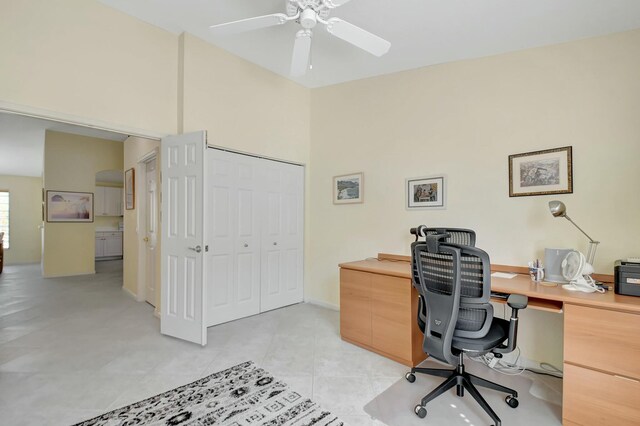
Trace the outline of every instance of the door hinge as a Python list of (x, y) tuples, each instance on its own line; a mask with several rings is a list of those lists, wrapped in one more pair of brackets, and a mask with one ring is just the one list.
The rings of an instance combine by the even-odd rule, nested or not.
[(205, 252), (208, 252), (209, 250), (209, 246), (207, 245), (205, 245)]

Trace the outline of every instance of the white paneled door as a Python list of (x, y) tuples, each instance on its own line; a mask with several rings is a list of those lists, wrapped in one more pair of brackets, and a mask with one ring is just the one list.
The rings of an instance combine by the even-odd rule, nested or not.
[(148, 303), (155, 307), (156, 303), (156, 256), (158, 229), (158, 197), (156, 172), (158, 159), (154, 158), (145, 164), (145, 189), (146, 193), (145, 200), (145, 216), (144, 221), (145, 235), (144, 239), (145, 243), (146, 256), (145, 275), (146, 279), (145, 288), (145, 298)]
[(162, 220), (161, 244), (162, 250), (161, 309), (161, 333), (203, 345), (207, 342), (205, 310), (206, 301), (204, 261), (204, 206), (205, 194), (204, 187), (206, 144), (206, 132), (198, 132), (163, 138), (161, 144)]
[(301, 302), (303, 298), (303, 218), (304, 168), (299, 166), (272, 161), (264, 161), (264, 178), (260, 180), (266, 199), (262, 212), (262, 233), (261, 238), (262, 248), (261, 271), (261, 312)]
[(209, 326), (260, 313), (260, 210), (261, 197), (257, 190), (260, 169), (257, 159), (210, 148), (208, 152), (207, 189), (209, 195), (207, 208), (208, 234), (207, 242), (211, 247), (206, 256), (206, 264), (208, 281), (207, 320)]
[(207, 317), (209, 326), (229, 321), (303, 301), (303, 217), (304, 167), (210, 148), (208, 155), (207, 190), (209, 195), (207, 207), (207, 244), (211, 245), (206, 257), (208, 283)]

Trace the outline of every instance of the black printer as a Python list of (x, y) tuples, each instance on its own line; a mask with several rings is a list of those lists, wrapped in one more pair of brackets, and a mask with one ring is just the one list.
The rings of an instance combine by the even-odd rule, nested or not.
[(614, 267), (615, 289), (616, 294), (636, 296), (640, 296), (640, 259), (629, 259), (625, 260), (617, 260)]

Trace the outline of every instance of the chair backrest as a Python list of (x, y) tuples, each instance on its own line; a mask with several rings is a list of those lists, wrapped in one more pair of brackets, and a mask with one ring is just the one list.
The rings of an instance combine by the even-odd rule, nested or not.
[(469, 229), (457, 228), (426, 228), (424, 231), (427, 237), (429, 235), (442, 234), (449, 234), (444, 240), (444, 242), (457, 244), (469, 246), (475, 246), (476, 239), (476, 235), (474, 231)]
[(457, 355), (452, 352), (452, 340), (454, 336), (470, 338), (480, 338), (486, 335), (493, 319), (493, 309), (490, 303), (490, 262), (488, 254), (480, 249), (471, 246), (447, 242), (451, 235), (434, 233), (426, 235), (426, 240), (412, 243), (412, 268), (415, 272), (415, 279), (419, 286), (419, 292), (426, 302), (427, 311), (423, 347), (424, 351), (438, 360), (454, 365), (457, 363)]
[[(461, 228), (428, 228), (424, 226), (419, 226), (411, 230), (412, 234), (416, 230), (420, 230), (420, 234), (415, 234), (417, 242), (419, 237), (426, 237), (430, 235), (443, 234), (448, 234), (442, 241), (449, 243), (454, 243), (469, 246), (475, 246), (476, 236), (475, 232), (473, 230)], [(420, 292), (420, 287), (418, 282), (417, 271), (414, 262), (412, 262), (412, 285)]]

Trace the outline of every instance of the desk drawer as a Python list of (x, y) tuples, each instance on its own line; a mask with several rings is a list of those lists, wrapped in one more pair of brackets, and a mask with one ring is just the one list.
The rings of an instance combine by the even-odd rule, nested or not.
[(566, 304), (564, 322), (564, 361), (633, 378), (640, 379), (640, 324), (640, 315), (622, 312)]
[(341, 269), (340, 274), (340, 331), (342, 337), (354, 341), (367, 345), (371, 345), (372, 341), (371, 293), (371, 280), (372, 274), (351, 270)]
[(411, 314), (411, 282), (407, 279), (381, 275), (372, 275), (372, 340), (373, 346), (380, 350), (403, 360), (411, 365), (412, 345), (412, 330), (411, 323), (412, 319)]
[(563, 416), (564, 424), (576, 424), (584, 426), (599, 425), (631, 426), (640, 424), (640, 406), (637, 401), (640, 394), (640, 381), (635, 381), (564, 363), (563, 395)]

